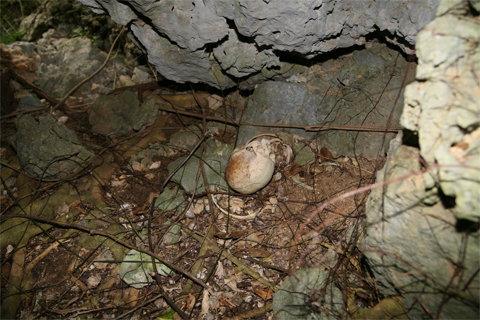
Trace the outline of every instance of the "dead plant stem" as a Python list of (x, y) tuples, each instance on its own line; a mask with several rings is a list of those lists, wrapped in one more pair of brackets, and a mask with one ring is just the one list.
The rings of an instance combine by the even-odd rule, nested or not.
[[(401, 127), (379, 127), (373, 126), (351, 125), (328, 126), (318, 125), (305, 125), (283, 124), (257, 123), (251, 122), (235, 121), (223, 118), (210, 116), (205, 116), (206, 120), (215, 121), (223, 123), (226, 123), (237, 126), (243, 125), (248, 126), (258, 126), (276, 128), (294, 128), (303, 129), (306, 131), (321, 131), (334, 130), (357, 131), (384, 132), (397, 132), (401, 130)], [(189, 112), (178, 110), (174, 110), (160, 107), (159, 110), (193, 117), (198, 118), (203, 118), (204, 116), (196, 113)]]
[(197, 284), (207, 289), (207, 285), (201, 280), (195, 277), (190, 273), (185, 271), (166, 260), (154, 253), (149, 250), (138, 247), (118, 238), (110, 233), (103, 231), (81, 226), (80, 225), (56, 221), (54, 220), (36, 216), (32, 216), (23, 214), (10, 214), (8, 215), (3, 215), (1, 219), (20, 218), (36, 221), (52, 225), (58, 227), (63, 228), (74, 229), (82, 231), (88, 233), (93, 236), (93, 235), (97, 235), (102, 236), (108, 238), (121, 245), (127, 248), (135, 250), (146, 254), (153, 257), (170, 268), (190, 279)]

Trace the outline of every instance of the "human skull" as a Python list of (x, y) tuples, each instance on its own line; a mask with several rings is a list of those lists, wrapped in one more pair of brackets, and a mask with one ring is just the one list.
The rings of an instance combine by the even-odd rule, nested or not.
[(273, 176), (275, 165), (275, 155), (271, 149), (270, 141), (263, 139), (260, 142), (256, 140), (249, 143), (242, 148), (235, 149), (229, 160), (226, 170), (226, 179), (231, 188), (242, 194), (251, 194), (259, 190), (267, 185)]

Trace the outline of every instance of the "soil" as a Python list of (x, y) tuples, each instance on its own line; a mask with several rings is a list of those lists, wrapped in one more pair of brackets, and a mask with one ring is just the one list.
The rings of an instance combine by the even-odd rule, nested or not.
[[(30, 289), (24, 292), (16, 317), (24, 319), (99, 318), (156, 318), (172, 310), (164, 298), (166, 296), (191, 319), (200, 319), (204, 313), (212, 319), (245, 318), (273, 318), (272, 297), (285, 278), (301, 268), (318, 267), (329, 271), (333, 282), (348, 296), (357, 291), (357, 305), (372, 306), (378, 299), (363, 267), (361, 254), (356, 246), (363, 230), (367, 192), (341, 198), (344, 194), (374, 182), (377, 170), (383, 166), (384, 158), (372, 159), (344, 157), (332, 159), (328, 150), (314, 150), (316, 158), (303, 167), (293, 164), (280, 168), (268, 186), (252, 196), (220, 191), (186, 196), (184, 203), (191, 206), (191, 210), (173, 210), (166, 212), (151, 209), (152, 202), (160, 192), (167, 176), (167, 165), (181, 155), (154, 158), (161, 163), (160, 167), (146, 171), (136, 171), (125, 156), (125, 150), (137, 141), (151, 133), (152, 129), (113, 141), (91, 134), (89, 130), (87, 107), (70, 106), (63, 111), (70, 118), (66, 123), (87, 147), (96, 146), (96, 152), (107, 150), (102, 155), (112, 168), (110, 179), (101, 187), (100, 198), (111, 211), (93, 215), (98, 205), (81, 196), (86, 180), (96, 168), (67, 181), (40, 183), (38, 198), (50, 196), (65, 183), (78, 190), (81, 195), (66, 203), (67, 211), (78, 212), (67, 223), (81, 223), (87, 219), (94, 219), (99, 230), (107, 232), (114, 226), (122, 231), (113, 235), (134, 246), (149, 250), (154, 249), (156, 254), (180, 269), (188, 272), (210, 286), (207, 292), (178, 272), (138, 289), (127, 284), (119, 276), (120, 260), (105, 253), (112, 242), (104, 242), (92, 247), (88, 241), (101, 236), (54, 225), (30, 238), (24, 248), (14, 247), (12, 252), (2, 251), (2, 301), (14, 275), (15, 255), (25, 248), (24, 281), (30, 281)], [(162, 143), (167, 143), (172, 134), (191, 124), (203, 125), (201, 119), (169, 113), (165, 115), (164, 136)], [(236, 220), (219, 210), (208, 198), (213, 194), (225, 210), (229, 204), (238, 216), (261, 210), (261, 214), (251, 220)], [(12, 122), (7, 119), (2, 122), (2, 148), (8, 149), (2, 159), (15, 157), (8, 144), (8, 136), (14, 132)], [(18, 213), (17, 200), (5, 195), (2, 199), (2, 216)], [(219, 132), (215, 138), (234, 146), (235, 132)], [(177, 243), (168, 231), (173, 223), (182, 226)], [(215, 111), (207, 110), (207, 115), (220, 117), (231, 104)], [(202, 115), (201, 109), (197, 106), (187, 111)], [(174, 187), (175, 183), (169, 182), (165, 187)], [(348, 317), (346, 310), (339, 318)], [(19, 177), (21, 170), (13, 175)]]

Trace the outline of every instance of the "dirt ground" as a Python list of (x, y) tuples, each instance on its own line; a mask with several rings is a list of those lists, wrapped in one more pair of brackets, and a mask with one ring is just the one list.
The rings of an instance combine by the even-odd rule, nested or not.
[[(140, 133), (132, 132), (129, 137), (110, 140), (91, 134), (88, 122), (88, 106), (77, 107), (70, 105), (64, 112), (69, 118), (66, 124), (88, 148), (94, 148), (98, 158), (86, 169), (69, 179), (56, 181), (43, 181), (24, 175), (19, 167), (11, 175), (17, 178), (16, 191), (2, 196), (2, 235), (35, 227), (40, 229), (27, 239), (23, 238), (11, 247), (2, 248), (1, 257), (2, 303), (18, 303), (17, 319), (79, 319), (84, 318), (179, 319), (171, 312), (173, 303), (190, 319), (230, 319), (273, 318), (272, 297), (285, 278), (301, 268), (320, 268), (330, 272), (329, 281), (335, 283), (347, 297), (353, 295), (358, 307), (373, 306), (379, 299), (363, 267), (362, 256), (355, 245), (363, 231), (365, 205), (368, 192), (342, 198), (347, 193), (374, 182), (376, 173), (383, 165), (384, 159), (373, 159), (342, 157), (333, 159), (329, 151), (313, 149), (316, 158), (304, 166), (290, 164), (280, 169), (266, 188), (251, 196), (219, 191), (185, 196), (185, 210), (175, 209), (165, 212), (150, 209), (168, 175), (166, 166), (181, 155), (155, 157), (160, 166), (144, 171), (130, 165), (129, 156), (146, 148), (145, 141), (156, 141), (167, 144), (171, 135), (191, 124), (202, 125), (202, 119), (163, 111), (157, 123)], [(195, 282), (177, 270), (168, 276), (154, 276), (154, 281), (141, 288), (130, 286), (119, 275), (121, 256), (133, 248), (150, 251), (201, 282)], [(50, 218), (31, 211), (31, 215), (47, 220), (29, 220), (26, 228), (6, 227), (7, 216), (21, 213), (22, 197), (30, 199), (29, 205), (49, 198), (68, 188), (71, 196), (58, 205), (43, 201), (54, 214)], [(2, 162), (14, 163), (16, 157), (8, 143), (8, 137), (15, 132), (12, 119), (4, 119), (2, 125)], [(244, 220), (231, 218), (214, 204), (214, 199), (222, 209), (241, 215), (262, 211), (255, 219)], [(214, 138), (233, 146), (236, 132), (220, 132)], [(207, 110), (206, 116), (221, 117), (225, 109)], [(190, 113), (202, 114), (201, 107), (195, 106), (188, 109)], [(180, 231), (173, 235), (171, 225), (180, 225)], [(345, 306), (339, 318), (348, 318), (348, 313)], [(243, 109), (241, 105), (230, 104), (223, 107)], [(166, 187), (176, 186), (172, 181)], [(16, 282), (17, 290), (11, 288)]]

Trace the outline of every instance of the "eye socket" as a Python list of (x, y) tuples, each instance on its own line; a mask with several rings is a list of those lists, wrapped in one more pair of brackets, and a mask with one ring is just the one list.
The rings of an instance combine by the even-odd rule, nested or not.
[(253, 147), (252, 146), (248, 146), (247, 148), (246, 146), (246, 150), (252, 152), (253, 152)]

